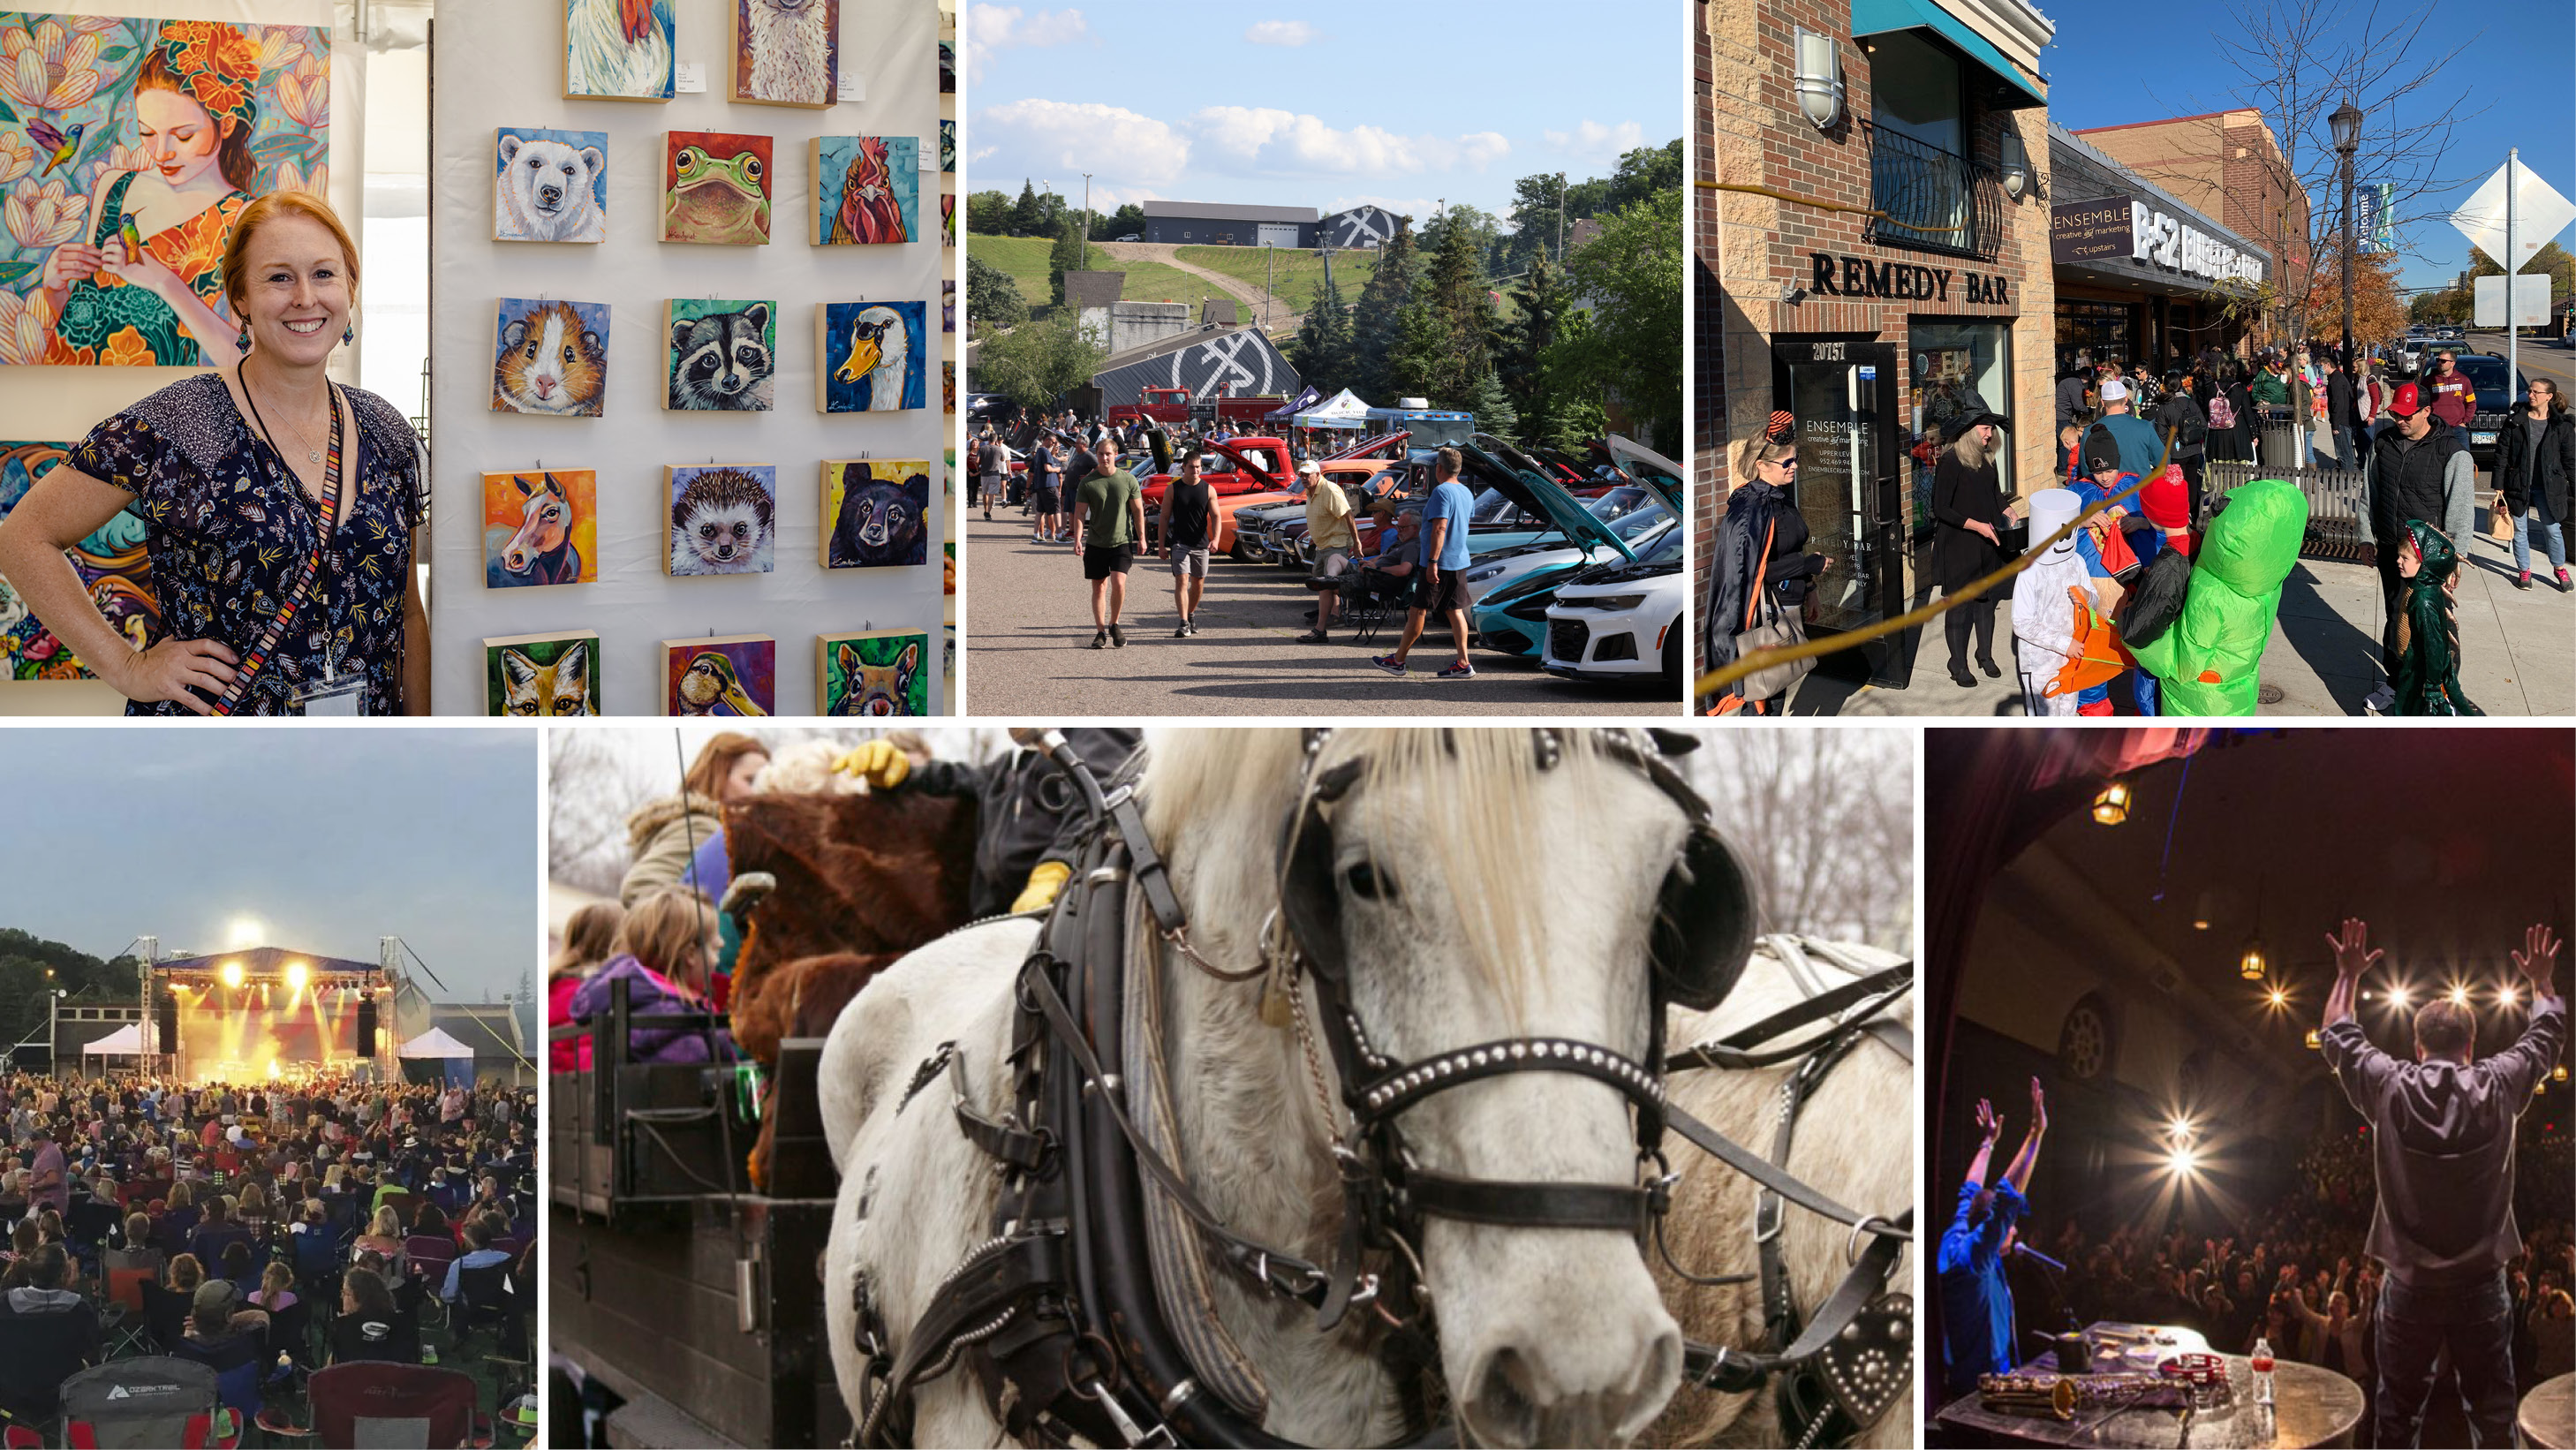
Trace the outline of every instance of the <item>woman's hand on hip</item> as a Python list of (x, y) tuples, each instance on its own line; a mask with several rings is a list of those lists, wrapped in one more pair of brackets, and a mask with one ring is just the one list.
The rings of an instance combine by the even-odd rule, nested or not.
[(211, 707), (191, 691), (195, 688), (220, 697), (234, 681), (238, 659), (232, 650), (217, 641), (166, 639), (131, 657), (121, 672), (124, 678), (111, 682), (129, 698), (142, 703), (174, 701), (197, 714), (212, 714)]

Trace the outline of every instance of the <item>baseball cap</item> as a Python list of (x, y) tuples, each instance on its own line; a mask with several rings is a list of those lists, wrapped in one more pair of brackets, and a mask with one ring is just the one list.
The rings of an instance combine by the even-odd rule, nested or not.
[(2399, 385), (2386, 407), (2389, 412), (2397, 416), (2410, 416), (2422, 410), (2423, 406), (2417, 384), (2410, 382)]
[(2100, 387), (2100, 397), (2104, 403), (2124, 401), (2131, 395), (2127, 386), (2120, 378), (2112, 378), (2103, 382)]
[(1296, 471), (1300, 474), (1320, 474), (1320, 463), (1312, 459), (1299, 462)]

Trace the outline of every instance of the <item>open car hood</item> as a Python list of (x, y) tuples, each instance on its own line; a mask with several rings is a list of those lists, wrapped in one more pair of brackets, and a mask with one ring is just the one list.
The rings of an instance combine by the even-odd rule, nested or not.
[(1316, 461), (1326, 463), (1362, 459), (1384, 450), (1393, 449), (1387, 456), (1400, 462), (1406, 457), (1406, 444), (1411, 434), (1405, 430), (1367, 438), (1334, 452), (1323, 455)]
[(1619, 466), (1633, 478), (1655, 489), (1678, 516), (1682, 508), (1683, 471), (1680, 465), (1641, 445), (1616, 435), (1609, 435), (1606, 444)]
[(1495, 488), (1525, 511), (1550, 520), (1570, 541), (1587, 548), (1606, 547), (1622, 559), (1633, 561), (1635, 556), (1626, 543), (1584, 508), (1581, 501), (1546, 476), (1541, 466), (1504, 440), (1480, 433), (1460, 451), (1479, 481)]

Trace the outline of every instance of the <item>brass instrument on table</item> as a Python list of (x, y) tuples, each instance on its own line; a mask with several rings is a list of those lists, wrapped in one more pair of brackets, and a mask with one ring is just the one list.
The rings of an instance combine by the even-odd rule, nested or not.
[(2170, 1387), (2155, 1374), (2141, 1373), (2058, 1374), (2058, 1373), (1981, 1374), (1977, 1386), (1981, 1408), (1998, 1413), (2072, 1420), (2079, 1411), (2137, 1405), (2156, 1392)]

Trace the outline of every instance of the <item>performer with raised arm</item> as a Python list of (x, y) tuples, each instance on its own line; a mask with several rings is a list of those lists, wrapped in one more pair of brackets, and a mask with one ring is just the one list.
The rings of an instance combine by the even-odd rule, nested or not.
[(1943, 1311), (1945, 1382), (1950, 1396), (1974, 1392), (1979, 1374), (2011, 1372), (2016, 1334), (2014, 1303), (2002, 1266), (2012, 1235), (2029, 1208), (2024, 1194), (2047, 1126), (2045, 1097), (2037, 1077), (2030, 1084), (2032, 1120), (2020, 1147), (2000, 1181), (1987, 1185), (1991, 1155), (2003, 1126), (1989, 1101), (1980, 1099), (1975, 1117), (1982, 1136), (1960, 1193), (1956, 1214), (1940, 1240), (1937, 1267)]
[(2511, 1446), (2516, 1398), (2506, 1263), (2523, 1249), (2512, 1208), (2516, 1122), (2565, 1046), (2567, 1007), (2550, 983), (2559, 942), (2547, 926), (2534, 925), (2511, 960), (2530, 984), (2530, 1019), (2514, 1045), (2482, 1061), (2474, 1060), (2475, 1023), (2467, 1008), (2438, 996), (2416, 1011), (2413, 1024), (2414, 1061), (2401, 1061), (2369, 1044), (2353, 1011), (2361, 976), (2382, 954), (2367, 948), (2367, 924), (2349, 918), (2328, 940), (2338, 964), (2320, 1035), (2325, 1058), (2352, 1104), (2370, 1124), (2376, 1199), (2365, 1252), (2387, 1265), (2376, 1330), (2376, 1444), (2392, 1449), (2416, 1444), (2438, 1357), (2447, 1348), (2477, 1446)]

